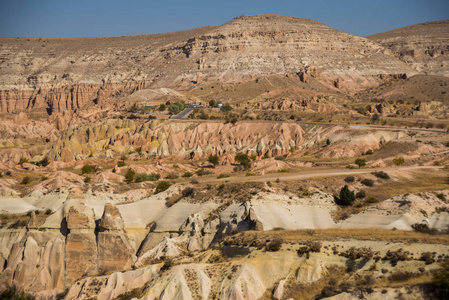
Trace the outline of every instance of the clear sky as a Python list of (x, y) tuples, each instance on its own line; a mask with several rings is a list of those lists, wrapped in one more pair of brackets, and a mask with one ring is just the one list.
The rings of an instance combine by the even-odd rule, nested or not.
[(449, 0), (290, 0), (172, 0), (130, 0), (126, 1), (120, 0), (0, 0), (0, 36), (17, 37), (84, 37), (117, 36), (169, 32), (210, 25), (220, 25), (240, 15), (267, 14), (271, 13), (313, 19), (340, 30), (359, 36), (365, 36), (422, 22), (449, 19)]

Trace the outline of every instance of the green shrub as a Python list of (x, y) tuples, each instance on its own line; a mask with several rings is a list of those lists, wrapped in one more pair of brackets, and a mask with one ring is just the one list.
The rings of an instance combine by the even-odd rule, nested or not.
[(93, 171), (93, 167), (90, 165), (87, 164), (83, 166), (81, 170), (82, 174), (91, 174)]
[(436, 195), (438, 199), (445, 201), (446, 201), (445, 195), (442, 193), (440, 193)]
[(283, 242), (283, 240), (279, 238), (276, 238), (274, 239), (266, 245), (266, 250), (271, 252), (275, 252), (280, 250)]
[(130, 183), (131, 182), (133, 181), (136, 174), (134, 170), (132, 169), (128, 169), (126, 173), (125, 174), (125, 178), (126, 182)]
[(185, 103), (183, 101), (179, 101), (174, 103), (169, 107), (169, 112), (173, 114), (178, 114), (185, 109)]
[(84, 183), (89, 184), (87, 183), (91, 183), (91, 177), (87, 176), (84, 178)]
[(370, 149), (366, 151), (365, 154), (366, 155), (372, 155), (373, 154), (373, 150), (371, 149)]
[(374, 171), (376, 172), (372, 172), (373, 175), (379, 178), (386, 179), (390, 179), (390, 176), (386, 173), (382, 171), (377, 171), (379, 172)]
[(138, 182), (151, 181), (156, 181), (160, 179), (161, 177), (161, 175), (156, 173), (147, 174), (143, 173), (139, 173), (135, 175), (135, 182), (140, 183)]
[(379, 200), (373, 197), (370, 197), (364, 202), (368, 204), (378, 203), (379, 201)]
[(345, 178), (344, 181), (348, 183), (351, 183), (355, 181), (355, 180), (354, 176), (349, 176)]
[(440, 299), (449, 299), (449, 259), (445, 259), (440, 265), (442, 267), (435, 272), (434, 277), (435, 284), (438, 289), (438, 295)]
[(283, 156), (279, 156), (275, 157), (275, 160), (284, 161), (286, 161), (284, 160), (288, 157), (285, 155), (281, 155)]
[(41, 166), (44, 167), (48, 166), (50, 162), (49, 161), (47, 157), (44, 157), (43, 159), (37, 162), (36, 163), (37, 166)]
[(251, 167), (251, 161), (248, 155), (243, 153), (237, 153), (235, 156), (235, 161), (239, 162), (245, 169), (247, 169)]
[(250, 176), (256, 176), (256, 174), (248, 172), (249, 173), (247, 173), (244, 175), (249, 177)]
[(220, 109), (221, 111), (226, 113), (231, 111), (232, 110), (233, 110), (232, 106), (228, 105), (230, 104), (227, 104), (223, 105)]
[(220, 174), (217, 178), (217, 179), (226, 178), (230, 177), (230, 175), (224, 174)]
[(357, 192), (356, 196), (355, 194), (356, 198), (361, 199), (366, 197), (366, 192), (362, 190), (358, 192)]
[(167, 179), (173, 180), (178, 178), (180, 177), (178, 175), (174, 173), (171, 173), (169, 174), (164, 178)]
[(278, 173), (289, 173), (290, 171), (286, 169), (281, 169), (276, 172)]
[(25, 176), (25, 178), (24, 176), (21, 182), (21, 184), (25, 184), (24, 185), (28, 184), (32, 181), (30, 177), (29, 176)]
[(182, 176), (182, 177), (187, 178), (189, 178), (193, 176), (193, 173), (189, 172), (185, 172)]
[(355, 198), (354, 191), (349, 190), (348, 186), (346, 184), (342, 189), (341, 187), (339, 198), (339, 204), (342, 205), (347, 206), (352, 204), (355, 200)]
[(374, 181), (371, 179), (365, 179), (361, 180), (361, 183), (366, 186), (370, 187), (374, 186)]
[(161, 181), (161, 183), (160, 181), (156, 187), (155, 191), (155, 195), (156, 194), (164, 191), (168, 189), (171, 185), (171, 183), (167, 181)]
[(204, 169), (205, 168), (201, 168), (201, 169), (195, 172), (198, 176), (200, 176), (212, 174), (212, 172)]
[(395, 165), (400, 165), (404, 163), (405, 161), (403, 157), (397, 157), (393, 159), (393, 163), (397, 164)]
[(118, 162), (117, 166), (120, 167), (124, 167), (125, 165), (125, 161), (122, 160)]
[(21, 157), (19, 160), (19, 164), (22, 165), (24, 164), (22, 163), (26, 163), (30, 161), (26, 158), (25, 157)]
[(195, 193), (195, 189), (191, 187), (186, 187), (186, 188), (182, 190), (182, 196), (185, 197), (194, 197)]
[(218, 155), (210, 155), (208, 158), (208, 162), (212, 164), (214, 167), (215, 169), (215, 165), (216, 167), (219, 163), (219, 159)]
[(361, 158), (357, 158), (355, 161), (355, 165), (356, 163), (359, 167), (360, 168), (366, 166), (366, 160)]

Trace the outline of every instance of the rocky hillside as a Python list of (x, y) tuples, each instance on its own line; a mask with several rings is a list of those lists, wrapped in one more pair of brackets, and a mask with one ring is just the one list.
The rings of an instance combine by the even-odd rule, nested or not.
[(423, 23), (405, 27), (367, 37), (368, 39), (379, 43), (392, 51), (394, 55), (411, 66), (416, 70), (421, 73), (436, 75), (449, 76), (449, 19), (443, 21), (439, 21)]
[(112, 96), (123, 95), (145, 87), (155, 88), (166, 87), (188, 90), (199, 84), (216, 81), (229, 83), (248, 80), (259, 75), (286, 75), (297, 76), (305, 83), (315, 79), (326, 87), (339, 92), (352, 92), (381, 83), (386, 78), (401, 78), (415, 74), (415, 70), (393, 56), (391, 52), (378, 43), (342, 32), (315, 21), (277, 15), (241, 16), (221, 26), (199, 28), (186, 31), (164, 34), (107, 38), (66, 39), (34, 38), (0, 38), (0, 112), (12, 112), (27, 109), (39, 109), (49, 111), (74, 110), (89, 104), (110, 100)]
[[(435, 236), (368, 229), (372, 236), (367, 239), (360, 227), (407, 230), (417, 221), (436, 229), (444, 229), (448, 226), (449, 214), (441, 211), (449, 205), (431, 193), (416, 195), (402, 195), (388, 200), (342, 222), (335, 222), (330, 214), (338, 208), (331, 195), (315, 190), (307, 196), (297, 196), (290, 192), (282, 192), (279, 186), (268, 186), (262, 183), (246, 183), (244, 189), (248, 191), (246, 200), (231, 197), (244, 185), (229, 184), (213, 198), (203, 203), (193, 202), (189, 195), (168, 208), (165, 199), (179, 192), (184, 186), (174, 186), (165, 192), (128, 203), (119, 197), (106, 193), (84, 194), (77, 188), (56, 193), (30, 195), (26, 200), (34, 210), (27, 215), (8, 215), (16, 218), (2, 218), (0, 264), (0, 290), (8, 289), (32, 294), (42, 299), (66, 295), (66, 299), (88, 299), (97, 295), (99, 299), (113, 299), (119, 295), (139, 289), (134, 296), (145, 299), (259, 299), (274, 292), (278, 295), (275, 300), (290, 296), (299, 299), (300, 286), (320, 283), (313, 293), (320, 293), (329, 279), (329, 274), (340, 269), (341, 283), (353, 281), (368, 275), (373, 277), (370, 282), (360, 285), (373, 286), (377, 282), (382, 282), (383, 274), (391, 275), (403, 271), (414, 272), (421, 267), (424, 274), (413, 273), (417, 278), (437, 268), (438, 262), (448, 255), (447, 235)], [(332, 239), (315, 237), (326, 229), (342, 234), (337, 228), (358, 229), (351, 240), (339, 239), (336, 234)], [(290, 230), (309, 229), (304, 238)], [(234, 235), (249, 230), (253, 232), (249, 235)], [(392, 243), (385, 244), (382, 240), (390, 238)], [(358, 292), (347, 288), (343, 291)], [(282, 245), (284, 238), (286, 243), (278, 253)], [(399, 289), (401, 284), (391, 285)]]

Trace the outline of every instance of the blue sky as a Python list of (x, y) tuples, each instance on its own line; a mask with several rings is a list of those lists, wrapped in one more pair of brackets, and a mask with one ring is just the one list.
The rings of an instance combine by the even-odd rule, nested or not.
[(220, 25), (239, 15), (267, 14), (271, 13), (312, 19), (346, 32), (360, 36), (365, 36), (419, 23), (437, 20), (449, 19), (449, 0), (306, 0), (260, 0), (256, 1), (232, 0), (172, 0), (158, 1), (130, 0), (126, 1), (112, 0), (0, 0), (0, 36), (19, 37), (83, 37), (116, 36), (158, 33), (175, 31), (210, 25)]

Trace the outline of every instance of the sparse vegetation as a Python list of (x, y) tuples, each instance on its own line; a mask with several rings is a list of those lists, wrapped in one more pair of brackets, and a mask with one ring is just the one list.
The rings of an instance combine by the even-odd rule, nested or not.
[(24, 163), (28, 163), (29, 161), (27, 158), (23, 157), (22, 156), (19, 160), (18, 164), (23, 165)]
[(129, 183), (133, 181), (136, 174), (134, 170), (132, 169), (128, 169), (124, 176), (126, 181), (127, 182)]
[(348, 186), (346, 184), (340, 191), (338, 204), (345, 206), (351, 205), (355, 200), (355, 198), (354, 191), (349, 190)]
[(386, 180), (390, 179), (390, 176), (386, 173), (382, 171), (376, 171), (371, 173), (373, 174), (373, 175), (379, 178), (386, 179)]
[(156, 173), (147, 174), (145, 173), (139, 173), (135, 175), (135, 181), (136, 183), (148, 181), (156, 181), (160, 179), (161, 177), (161, 175)]
[(219, 159), (218, 155), (210, 155), (208, 158), (208, 162), (212, 164), (214, 167), (215, 168), (219, 163)]
[(84, 165), (81, 169), (81, 173), (84, 174), (89, 174), (93, 173), (96, 169), (96, 168), (88, 164)]
[(271, 252), (275, 252), (280, 250), (283, 242), (283, 240), (279, 238), (276, 238), (267, 244), (266, 249), (266, 250)]
[(251, 161), (247, 154), (241, 153), (237, 153), (235, 156), (235, 161), (240, 163), (241, 167), (242, 165), (244, 169), (249, 169), (251, 166)]
[(397, 157), (393, 159), (393, 163), (399, 166), (399, 165), (404, 164), (405, 161), (403, 157)]
[(355, 164), (359, 166), (359, 168), (366, 166), (366, 160), (362, 158), (358, 158), (355, 160)]
[(366, 178), (366, 179), (361, 180), (360, 182), (364, 185), (370, 187), (374, 186), (374, 181), (371, 179)]
[(167, 181), (160, 181), (156, 187), (155, 192), (155, 194), (157, 194), (166, 190), (171, 186), (171, 183)]
[(362, 191), (358, 191), (355, 196), (357, 197), (355, 198), (361, 199), (366, 197), (367, 196), (365, 191), (361, 190)]
[(193, 176), (193, 173), (189, 172), (185, 172), (182, 176), (182, 177), (187, 178), (189, 178)]
[(31, 179), (29, 176), (26, 176), (22, 178), (21, 183), (21, 184), (26, 185), (30, 183), (31, 183), (32, 180)]
[(355, 180), (354, 176), (347, 176), (349, 177), (345, 177), (344, 181), (348, 183), (351, 183), (355, 181)]

